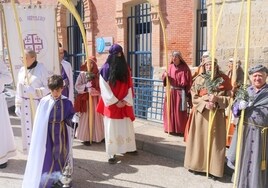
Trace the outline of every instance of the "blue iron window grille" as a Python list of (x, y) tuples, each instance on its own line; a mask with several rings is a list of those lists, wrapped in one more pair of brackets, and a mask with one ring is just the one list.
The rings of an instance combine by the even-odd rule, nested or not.
[[(70, 19), (69, 17), (70, 23), (70, 24), (67, 28), (67, 33), (69, 60), (72, 64), (72, 65), (74, 72), (74, 81), (76, 81), (76, 79), (78, 76), (80, 71), (80, 67), (83, 62), (84, 62), (85, 58), (85, 52), (84, 50), (82, 36), (77, 22), (72, 14), (70, 14)], [(82, 20), (84, 20), (84, 10), (83, 1), (78, 1), (76, 7), (77, 10)]]
[(163, 82), (159, 80), (157, 80), (142, 78), (133, 77), (134, 91), (134, 105), (135, 113), (136, 117), (149, 120), (152, 121), (158, 122), (162, 122), (163, 120), (163, 114), (164, 104), (165, 91), (163, 86)]
[[(151, 7), (149, 3), (144, 3), (131, 7), (130, 11), (130, 15), (128, 18), (127, 32), (128, 34), (128, 54), (127, 58), (130, 66), (134, 81), (135, 97), (134, 104), (134, 108), (136, 117), (147, 119), (150, 114), (148, 110), (152, 109), (153, 101), (154, 81), (150, 80), (153, 78), (153, 72), (151, 52), (152, 45), (151, 38), (151, 34), (152, 28), (150, 10), (151, 12)], [(158, 116), (157, 118), (161, 120)]]
[(206, 4), (206, 0), (200, 0), (199, 2), (199, 6), (197, 10), (196, 29), (197, 27), (196, 36), (196, 65), (198, 65), (200, 64), (200, 60), (204, 52), (207, 51), (207, 13)]

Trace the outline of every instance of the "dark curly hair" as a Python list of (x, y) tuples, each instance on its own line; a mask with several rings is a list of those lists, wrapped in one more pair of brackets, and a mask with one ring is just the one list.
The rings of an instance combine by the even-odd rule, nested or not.
[(126, 83), (127, 83), (130, 75), (129, 74), (129, 70), (128, 65), (125, 58), (123, 54), (120, 56), (119, 56), (116, 54), (112, 56), (110, 64), (109, 75), (109, 79), (108, 77), (109, 83), (113, 86), (115, 86), (116, 82), (116, 81), (120, 81)]

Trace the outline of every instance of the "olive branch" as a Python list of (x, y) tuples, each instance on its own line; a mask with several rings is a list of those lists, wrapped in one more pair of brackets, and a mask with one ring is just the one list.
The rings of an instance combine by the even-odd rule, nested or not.
[(212, 94), (213, 92), (217, 91), (219, 87), (223, 82), (224, 81), (222, 77), (218, 77), (213, 79), (211, 79), (211, 74), (209, 73), (204, 73), (203, 75), (204, 79), (204, 83), (202, 84), (198, 84), (197, 86), (197, 90), (204, 89), (206, 89), (208, 94)]
[(87, 82), (93, 80), (95, 78), (95, 74), (91, 72), (86, 72), (86, 78)]

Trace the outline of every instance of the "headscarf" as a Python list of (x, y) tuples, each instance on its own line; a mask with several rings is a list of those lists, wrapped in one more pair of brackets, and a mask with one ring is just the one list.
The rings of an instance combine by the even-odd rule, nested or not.
[[(182, 57), (182, 53), (179, 51), (173, 51), (172, 54), (173, 57), (177, 56), (180, 60), (181, 63), (187, 64), (183, 58)], [(173, 64), (173, 61), (171, 61), (171, 64)]]
[(110, 47), (109, 52), (109, 54), (105, 63), (102, 67), (100, 71), (100, 73), (105, 81), (108, 81), (109, 76), (109, 72), (110, 64), (111, 60), (114, 55), (119, 53), (119, 52), (123, 53), (123, 48), (118, 44), (114, 44)]
[(95, 56), (90, 56), (88, 59), (88, 61), (91, 61), (92, 66), (90, 72), (94, 74), (95, 74), (95, 78), (90, 82), (92, 82), (92, 86), (97, 90), (100, 91), (99, 84), (99, 70), (97, 64), (97, 60)]
[[(221, 77), (223, 80), (223, 82), (219, 85), (218, 89), (221, 91), (228, 91), (232, 89), (231, 81), (230, 78), (221, 71), (220, 70), (219, 68), (217, 59), (215, 57), (214, 61), (215, 65), (215, 78)], [(207, 57), (204, 62), (204, 68), (205, 72), (203, 74), (202, 72), (201, 77), (202, 75), (203, 77), (206, 72), (205, 67), (206, 64), (210, 64), (212, 63), (212, 59), (211, 57)], [(203, 89), (199, 91), (199, 96), (203, 96), (203, 95), (207, 94), (207, 89)]]
[(120, 52), (123, 52), (123, 48), (118, 44), (114, 44), (110, 47), (109, 52), (109, 54), (112, 55), (116, 54)]

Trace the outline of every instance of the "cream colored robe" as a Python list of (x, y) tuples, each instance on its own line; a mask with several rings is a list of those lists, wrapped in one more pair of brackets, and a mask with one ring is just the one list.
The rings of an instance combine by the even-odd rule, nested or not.
[[(194, 109), (189, 131), (189, 135), (186, 144), (186, 148), (185, 159), (184, 164), (185, 168), (193, 170), (199, 172), (206, 172), (207, 162), (207, 146), (208, 136), (209, 114), (209, 110), (205, 108), (206, 102), (206, 96), (200, 97), (196, 88), (204, 82), (204, 78), (202, 76), (198, 76), (195, 80), (192, 87), (191, 91), (193, 104)], [(226, 142), (226, 132), (225, 113), (225, 109), (228, 105), (229, 98), (226, 91), (220, 91), (213, 94), (218, 95), (218, 107), (213, 123), (213, 127), (211, 133), (210, 161), (209, 172), (211, 174), (218, 177), (222, 177), (223, 176), (225, 156)]]
[(10, 121), (9, 116), (7, 104), (5, 99), (5, 95), (3, 92), (4, 88), (4, 84), (8, 84), (12, 82), (12, 78), (10, 73), (7, 68), (2, 61), (1, 63), (0, 61), (0, 112), (1, 116), (0, 131), (1, 142), (0, 143), (0, 164), (6, 163), (10, 157), (12, 157), (16, 155), (16, 148), (15, 146), (14, 137)]

